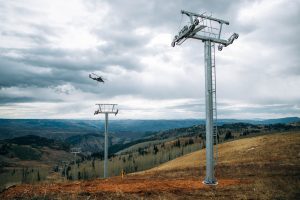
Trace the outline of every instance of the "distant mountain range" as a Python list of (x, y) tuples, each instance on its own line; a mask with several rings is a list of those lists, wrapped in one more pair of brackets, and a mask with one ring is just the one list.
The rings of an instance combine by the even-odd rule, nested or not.
[[(10, 138), (27, 135), (37, 135), (49, 138), (58, 139), (63, 140), (71, 136), (78, 135), (94, 134), (103, 135), (104, 129), (104, 121), (88, 120), (67, 120), (45, 119), (0, 119), (0, 140)], [(109, 123), (109, 133), (115, 137), (119, 138), (128, 139), (136, 139), (142, 137), (145, 133), (150, 132), (155, 132), (169, 129), (174, 128), (187, 127), (203, 123), (201, 120), (111, 120)]]
[(276, 123), (286, 124), (291, 123), (300, 122), (300, 118), (298, 117), (286, 117), (286, 118), (268, 119), (263, 119), (247, 120), (229, 119), (222, 119), (218, 120), (218, 123), (222, 125), (223, 124), (239, 123), (243, 123), (256, 124), (256, 125), (261, 124), (265, 125), (268, 124), (278, 124)]
[[(81, 149), (87, 156), (89, 153), (101, 155), (104, 149), (103, 121), (75, 120), (46, 120), (22, 119), (18, 120), (10, 119), (0, 119), (0, 168), (6, 166), (21, 165), (23, 160), (32, 160), (44, 163), (48, 160), (54, 161), (70, 159), (70, 148), (75, 147), (81, 147)], [(110, 122), (109, 147), (110, 155), (137, 144), (142, 144), (151, 141), (159, 141), (173, 139), (180, 137), (201, 137), (205, 138), (205, 120), (198, 120), (191, 119), (187, 120), (115, 120)], [(264, 132), (299, 130), (300, 124), (300, 118), (295, 117), (293, 118), (272, 119), (264, 120), (237, 120), (233, 119), (219, 120), (219, 133), (224, 135), (228, 130), (238, 134), (248, 134)]]
[[(37, 135), (49, 138), (64, 140), (72, 136), (89, 134), (94, 135), (103, 135), (104, 129), (104, 121), (88, 120), (68, 120), (46, 119), (0, 119), (0, 139), (6, 139), (28, 135)], [(153, 132), (163, 131), (176, 128), (190, 127), (196, 125), (201, 125), (205, 124), (205, 120), (201, 119), (200, 120), (192, 119), (187, 119), (185, 120), (111, 120), (109, 123), (109, 130), (110, 134), (115, 140), (130, 141), (142, 138), (145, 134), (149, 135)], [(219, 125), (225, 124), (238, 123), (263, 124), (290, 123), (299, 122), (300, 118), (296, 117), (290, 117), (286, 118), (257, 120), (221, 119), (217, 121)], [(78, 142), (81, 140), (77, 138)]]

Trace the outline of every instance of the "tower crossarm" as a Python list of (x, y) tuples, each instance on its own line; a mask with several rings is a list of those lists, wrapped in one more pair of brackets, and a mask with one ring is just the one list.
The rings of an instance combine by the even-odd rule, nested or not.
[(223, 24), (229, 25), (228, 21), (216, 18), (213, 17), (208, 15), (202, 14), (198, 14), (182, 10), (181, 9), (181, 13), (186, 15), (188, 16), (190, 21), (190, 25), (185, 25), (174, 38), (171, 44), (172, 48), (176, 45), (181, 45), (185, 40), (190, 38), (197, 39), (203, 41), (203, 42), (208, 41), (219, 44), (218, 48), (220, 51), (225, 47), (233, 43), (235, 39), (237, 39), (239, 35), (237, 33), (233, 33), (227, 40), (225, 39), (221, 39), (221, 35)]
[(115, 108), (117, 107), (116, 106), (119, 104), (95, 104), (99, 107), (98, 108), (94, 113), (94, 115), (101, 114), (105, 114), (105, 113), (109, 114), (113, 114), (117, 115), (119, 110)]
[(197, 14), (195, 13), (182, 10), (181, 11), (182, 14), (186, 14), (187, 16), (192, 17), (192, 16), (195, 17), (199, 17), (199, 18), (212, 20), (220, 23), (223, 24), (229, 25), (229, 22), (224, 20), (208, 16), (207, 16), (203, 14)]
[(225, 46), (225, 47), (233, 43), (234, 40), (237, 39), (239, 35), (236, 33), (232, 34), (228, 40), (221, 39), (210, 37), (208, 37), (200, 35), (196, 35), (196, 34), (192, 36), (188, 37), (191, 38), (192, 38), (204, 41), (209, 41), (220, 44)]

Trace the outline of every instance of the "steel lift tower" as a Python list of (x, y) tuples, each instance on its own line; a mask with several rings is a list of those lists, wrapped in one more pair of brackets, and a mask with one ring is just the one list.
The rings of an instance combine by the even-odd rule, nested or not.
[[(219, 44), (217, 48), (221, 51), (223, 47), (227, 47), (228, 45), (232, 44), (234, 40), (238, 38), (237, 32), (230, 36), (228, 40), (221, 39), (221, 33), (223, 25), (229, 25), (229, 22), (224, 20), (215, 18), (210, 15), (202, 14), (198, 14), (182, 10), (180, 14), (188, 16), (191, 25), (185, 25), (178, 34), (174, 38), (171, 45), (174, 47), (176, 45), (181, 45), (186, 39), (191, 38), (201, 40), (204, 44), (205, 73), (205, 93), (206, 115), (206, 178), (202, 183), (212, 185), (218, 184), (214, 175), (214, 169), (216, 161), (214, 159), (213, 149), (214, 142), (217, 148), (218, 135), (217, 128), (217, 114), (216, 91), (216, 82), (215, 59), (215, 43)], [(216, 159), (217, 161), (217, 149), (216, 150)]]
[(105, 114), (105, 136), (104, 153), (104, 178), (107, 178), (108, 176), (108, 116), (109, 114), (113, 114), (117, 115), (119, 110), (117, 109), (116, 108), (117, 104), (95, 104), (99, 106), (99, 107), (94, 113), (94, 115), (99, 114)]
[(77, 161), (77, 154), (81, 153), (81, 148), (76, 147), (72, 148), (71, 149), (71, 153), (74, 154), (74, 174), (75, 172), (74, 176), (74, 180), (77, 175), (78, 177), (78, 174), (76, 174), (77, 170), (76, 169), (77, 165), (76, 167)]

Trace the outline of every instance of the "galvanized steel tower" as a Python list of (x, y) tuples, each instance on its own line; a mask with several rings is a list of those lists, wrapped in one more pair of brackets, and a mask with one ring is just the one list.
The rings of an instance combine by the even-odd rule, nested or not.
[(99, 107), (94, 113), (94, 115), (99, 114), (105, 114), (105, 133), (104, 150), (104, 178), (107, 178), (108, 176), (108, 116), (109, 114), (113, 114), (117, 115), (118, 113), (118, 109), (116, 109), (117, 104), (95, 104), (99, 106)]
[[(214, 142), (214, 136), (215, 138), (215, 144), (217, 144), (218, 137), (217, 124), (217, 114), (216, 91), (216, 83), (215, 60), (215, 43), (219, 44), (218, 49), (221, 51), (223, 47), (232, 44), (234, 40), (238, 38), (237, 32), (230, 36), (228, 40), (220, 39), (223, 24), (229, 25), (229, 22), (224, 20), (218, 19), (208, 15), (204, 14), (198, 14), (182, 10), (181, 12), (182, 16), (184, 14), (188, 16), (190, 21), (190, 26), (184, 26), (180, 32), (174, 38), (171, 45), (174, 47), (176, 45), (181, 45), (186, 39), (191, 38), (201, 40), (204, 44), (205, 75), (205, 94), (206, 116), (206, 177), (203, 183), (211, 185), (218, 184), (214, 175), (214, 166), (216, 162), (214, 160), (213, 148)], [(216, 160), (217, 158), (217, 152), (216, 154)]]
[(77, 165), (76, 167), (77, 161), (77, 154), (81, 153), (81, 148), (76, 147), (72, 148), (71, 149), (71, 153), (74, 154), (74, 175), (73, 179), (75, 179), (76, 176), (78, 180), (78, 176), (77, 172), (79, 170), (76, 170)]

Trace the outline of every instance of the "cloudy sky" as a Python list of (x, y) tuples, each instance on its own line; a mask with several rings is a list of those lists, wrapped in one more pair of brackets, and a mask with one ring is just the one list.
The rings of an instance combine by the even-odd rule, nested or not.
[[(218, 112), (220, 118), (236, 118), (240, 119), (269, 118), (292, 116), (300, 116), (300, 4), (300, 0), (243, 0), (239, 1), (221, 0), (206, 1), (200, 0), (73, 0), (66, 1), (56, 0), (0, 0), (0, 118), (68, 118), (95, 119), (103, 116), (94, 117), (95, 103), (119, 103), (120, 113), (115, 119), (171, 119), (204, 118), (204, 76), (203, 43), (192, 39), (186, 41), (183, 45), (172, 48), (170, 44), (174, 36), (187, 21), (186, 17), (181, 18), (180, 10), (183, 9), (199, 13), (205, 13), (230, 21), (230, 25), (225, 27), (223, 37), (227, 39), (235, 31), (241, 36), (230, 46), (216, 52)], [(98, 84), (87, 77), (92, 71), (108, 79), (105, 84)]]

